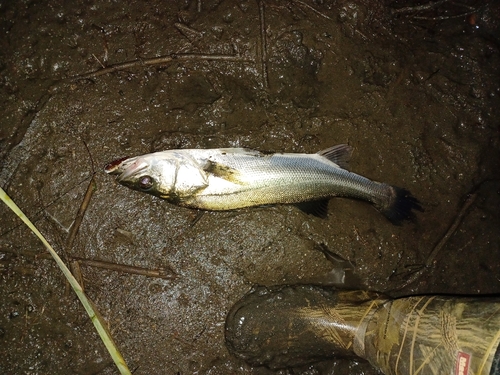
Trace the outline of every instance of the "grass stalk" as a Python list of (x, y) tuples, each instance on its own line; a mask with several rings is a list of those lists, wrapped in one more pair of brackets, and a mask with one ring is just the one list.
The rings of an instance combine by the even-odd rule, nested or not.
[(64, 263), (52, 247), (35, 226), (0, 186), (0, 199), (21, 219), (40, 240), (44, 245), (52, 256), (63, 273), (74, 291), (80, 300), (96, 329), (100, 337), (116, 365), (122, 375), (132, 375), (121, 354), (115, 344), (108, 330), (104, 321), (92, 301), (87, 298), (82, 288)]

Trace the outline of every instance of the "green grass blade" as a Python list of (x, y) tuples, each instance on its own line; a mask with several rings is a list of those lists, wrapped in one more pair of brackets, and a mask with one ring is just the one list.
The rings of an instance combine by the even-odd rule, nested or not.
[(130, 375), (131, 373), (121, 354), (117, 348), (95, 306), (86, 296), (82, 288), (67, 267), (44, 237), (29, 219), (0, 186), (0, 199), (21, 219), (40, 240), (50, 253), (65, 276), (73, 289), (77, 295), (88, 314), (98, 333), (116, 365), (122, 375)]

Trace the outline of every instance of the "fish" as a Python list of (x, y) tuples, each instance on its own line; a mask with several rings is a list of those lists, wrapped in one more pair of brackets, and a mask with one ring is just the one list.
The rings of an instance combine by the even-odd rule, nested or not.
[(354, 148), (346, 144), (340, 144), (312, 154), (300, 153), (268, 153), (245, 148), (187, 149), (175, 149), (157, 152), (134, 157), (118, 159), (106, 165), (104, 169), (107, 174), (115, 176), (117, 182), (132, 189), (157, 196), (173, 204), (190, 208), (215, 211), (239, 209), (249, 207), (283, 204), (295, 204), (304, 211), (325, 218), (329, 199), (335, 197), (352, 198), (369, 202), (395, 225), (400, 225), (405, 221), (415, 221), (415, 210), (422, 211), (420, 203), (408, 190), (384, 183), (376, 182), (348, 170), (348, 164)]

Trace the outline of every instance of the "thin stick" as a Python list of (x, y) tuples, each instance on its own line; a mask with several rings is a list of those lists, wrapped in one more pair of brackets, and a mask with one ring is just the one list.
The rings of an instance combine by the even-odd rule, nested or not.
[(332, 18), (322, 13), (310, 5), (298, 0), (293, 0), (293, 2), (297, 4), (305, 7), (309, 9), (318, 15), (326, 19), (331, 20), (332, 20)]
[(441, 20), (445, 20), (457, 18), (461, 18), (475, 13), (474, 11), (469, 11), (471, 12), (468, 12), (456, 15), (450, 16), (440, 16), (432, 17), (418, 16), (414, 16), (413, 19), (426, 20), (436, 21)]
[(466, 214), (468, 210), (474, 202), (477, 197), (477, 193), (470, 193), (467, 197), (459, 212), (456, 216), (453, 222), (444, 235), (431, 252), (428, 256), (425, 263), (415, 271), (406, 280), (404, 284), (393, 291), (402, 289), (413, 283), (415, 281), (427, 270), (432, 266), (438, 254), (456, 231), (461, 223)]
[(425, 267), (430, 267), (434, 261), (437, 255), (456, 231), (471, 205), (472, 205), (477, 197), (477, 193), (469, 194), (452, 224), (449, 228), (445, 234), (435, 247), (426, 260)]
[(69, 264), (70, 264), (70, 267), (71, 271), (75, 278), (81, 286), (83, 291), (84, 289), (84, 281), (83, 276), (81, 272), (80, 263), (78, 260), (71, 260)]
[(421, 11), (424, 10), (428, 10), (436, 7), (444, 3), (448, 2), (448, 0), (438, 0), (440, 1), (429, 2), (429, 3), (417, 6), (410, 6), (392, 10), (392, 14), (402, 13), (415, 12)]
[(265, 11), (264, 0), (258, 0), (259, 10), (260, 32), (260, 57), (263, 80), (264, 89), (269, 89), (269, 83), (267, 61), (268, 57), (267, 56), (267, 42), (265, 26)]
[(121, 264), (118, 264), (104, 261), (85, 259), (86, 258), (72, 257), (76, 260), (82, 265), (126, 273), (133, 274), (141, 275), (149, 277), (158, 278), (169, 280), (175, 279), (177, 276), (170, 270), (168, 268), (150, 269)]
[(194, 42), (203, 37), (203, 33), (199, 31), (189, 27), (182, 23), (178, 22), (173, 24), (189, 41)]
[[(103, 261), (90, 259), (81, 257), (69, 256), (69, 261), (72, 263), (79, 263), (75, 268), (76, 270), (81, 265), (109, 270), (119, 272), (141, 275), (149, 277), (158, 278), (169, 280), (177, 279), (175, 272), (168, 268), (151, 269)], [(4, 248), (0, 247), (0, 251), (7, 253), (25, 257), (32, 257), (42, 259), (52, 259), (52, 256), (48, 253), (37, 253), (30, 251), (24, 251), (16, 249)], [(78, 274), (82, 272), (77, 272), (76, 279), (80, 282)]]
[(203, 217), (206, 212), (206, 211), (199, 210), (196, 216), (190, 224), (190, 227), (192, 227), (197, 224), (202, 217)]
[[(75, 218), (70, 228), (68, 238), (67, 238), (63, 253), (65, 256), (65, 260), (68, 261), (68, 254), (71, 253), (75, 239), (80, 227), (94, 190), (96, 187), (94, 162), (88, 146), (85, 141), (82, 141), (89, 155), (93, 173), (82, 202)], [(83, 277), (82, 277), (78, 261), (69, 261), (70, 270), (82, 287), (84, 291)], [(69, 286), (67, 282), (66, 287), (65, 295), (69, 295)]]
[(219, 61), (244, 62), (253, 62), (252, 60), (234, 55), (222, 55), (200, 54), (172, 54), (172, 55), (146, 59), (137, 60), (116, 64), (111, 66), (81, 75), (75, 76), (71, 79), (76, 80), (94, 78), (111, 73), (131, 68), (150, 66), (167, 64), (173, 61), (180, 60), (187, 61), (191, 60)]
[(107, 349), (121, 374), (126, 375), (131, 375), (130, 371), (107, 329), (105, 324), (93, 302), (87, 298), (82, 288), (61, 259), (45, 238), (28, 218), (0, 186), (0, 199), (21, 219), (40, 240), (50, 253), (65, 276), (71, 285), (81, 302), (94, 325)]
[(95, 179), (93, 175), (91, 179), (87, 188), (84, 198), (75, 218), (72, 225), (71, 225), (69, 234), (66, 243), (66, 250), (68, 253), (70, 252), (84, 216), (95, 188)]
[(105, 65), (97, 58), (95, 54), (92, 54), (92, 55), (97, 61), (101, 66), (103, 68), (105, 68)]

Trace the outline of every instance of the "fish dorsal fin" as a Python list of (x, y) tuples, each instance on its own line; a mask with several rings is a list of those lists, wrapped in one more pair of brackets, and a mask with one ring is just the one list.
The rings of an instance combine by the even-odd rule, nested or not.
[(353, 149), (352, 147), (346, 144), (341, 144), (323, 150), (316, 153), (326, 158), (336, 164), (340, 167), (344, 169), (349, 169), (348, 163), (351, 157)]

